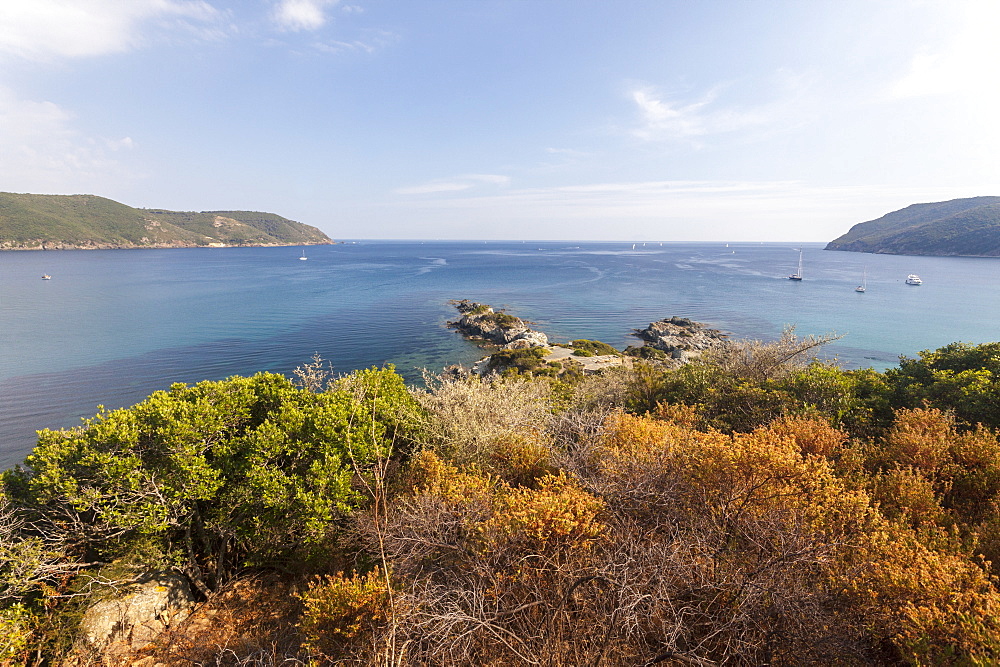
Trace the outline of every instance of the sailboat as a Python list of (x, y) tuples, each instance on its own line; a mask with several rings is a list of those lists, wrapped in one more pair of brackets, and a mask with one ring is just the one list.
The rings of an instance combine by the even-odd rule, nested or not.
[(797, 271), (788, 277), (789, 280), (798, 281), (802, 281), (802, 252), (803, 251), (799, 250), (799, 257)]
[(863, 277), (862, 284), (856, 287), (855, 290), (856, 292), (863, 293), (866, 291), (866, 266), (863, 272)]
[(302, 251), (302, 254), (299, 259), (303, 261), (305, 261), (308, 259), (306, 255), (304, 248)]

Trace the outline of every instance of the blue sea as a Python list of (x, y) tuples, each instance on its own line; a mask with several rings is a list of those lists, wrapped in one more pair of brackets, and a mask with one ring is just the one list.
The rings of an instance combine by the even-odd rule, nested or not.
[[(482, 351), (445, 326), (455, 313), (448, 300), (465, 298), (488, 303), (530, 320), (554, 340), (599, 339), (621, 348), (637, 342), (631, 330), (672, 315), (686, 316), (741, 337), (775, 339), (788, 324), (800, 334), (844, 334), (825, 351), (846, 367), (889, 367), (906, 357), (956, 341), (979, 343), (1000, 339), (1000, 259), (911, 257), (823, 251), (822, 244), (723, 244), (539, 242), (360, 242), (308, 247), (305, 262), (298, 247), (91, 251), (0, 252), (0, 468), (18, 463), (34, 445), (36, 429), (75, 426), (102, 406), (113, 408), (131, 405), (169, 385), (270, 371), (288, 374), (318, 353), (339, 372), (392, 363), (409, 381), (419, 382), (422, 370), (475, 361)], [(803, 249), (803, 282), (786, 280), (797, 267), (799, 247)], [(908, 273), (918, 273), (925, 283), (917, 288), (903, 283)], [(863, 295), (853, 291), (866, 272), (868, 290)]]

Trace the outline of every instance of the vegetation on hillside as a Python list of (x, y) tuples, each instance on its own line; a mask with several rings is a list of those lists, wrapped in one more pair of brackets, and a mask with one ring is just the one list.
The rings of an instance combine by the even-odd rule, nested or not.
[(136, 209), (108, 199), (91, 195), (48, 195), (0, 193), (0, 249), (82, 247), (202, 246), (212, 244), (239, 245), (329, 243), (330, 239), (318, 229), (268, 213), (240, 211), (179, 212), (154, 209)]
[(993, 563), (1000, 563), (1000, 344), (949, 346), (906, 360), (890, 371), (848, 370), (804, 358), (821, 341), (787, 334), (774, 344), (743, 340), (672, 370), (642, 361), (596, 375), (555, 378), (530, 372), (490, 377), (444, 377), (408, 390), (390, 367), (331, 379), (318, 359), (299, 370), (296, 382), (268, 374), (170, 388), (129, 409), (103, 412), (76, 430), (42, 432), (24, 467), (4, 473), (0, 506), (0, 663), (59, 664), (70, 652), (81, 610), (146, 573), (182, 572), (202, 599), (197, 612), (127, 658), (172, 664), (274, 664), (285, 661), (366, 665), (988, 665), (1000, 662), (1000, 592)]
[(854, 225), (847, 233), (829, 243), (825, 249), (894, 254), (925, 255), (1000, 256), (1000, 197), (977, 197), (927, 204), (916, 204), (888, 214), (878, 219)]

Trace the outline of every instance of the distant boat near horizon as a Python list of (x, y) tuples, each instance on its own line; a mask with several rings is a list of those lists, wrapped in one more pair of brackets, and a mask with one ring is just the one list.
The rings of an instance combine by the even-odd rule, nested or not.
[(51, 276), (47, 274), (43, 274), (42, 276), (42, 280), (51, 280)]
[(915, 274), (909, 274), (904, 282), (909, 285), (922, 285), (922, 281), (923, 282), (919, 276)]
[(863, 279), (861, 284), (855, 288), (855, 292), (862, 293), (866, 292), (866, 266), (863, 272)]
[(302, 254), (299, 259), (303, 261), (305, 261), (308, 259), (306, 255), (304, 248), (302, 251)]
[(799, 250), (799, 255), (798, 266), (796, 272), (788, 276), (788, 279), (794, 281), (802, 281), (802, 250)]

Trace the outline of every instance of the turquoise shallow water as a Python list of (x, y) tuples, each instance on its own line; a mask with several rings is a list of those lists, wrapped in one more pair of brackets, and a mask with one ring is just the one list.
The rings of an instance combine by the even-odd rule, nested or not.
[[(800, 334), (838, 332), (846, 336), (826, 350), (847, 367), (895, 365), (899, 357), (959, 340), (976, 343), (1000, 339), (1000, 259), (885, 256), (823, 251), (821, 245), (731, 244), (645, 244), (553, 242), (362, 242), (308, 248), (309, 261), (299, 261), (300, 248), (247, 248), (108, 251), (0, 252), (0, 468), (16, 463), (31, 449), (36, 428), (73, 426), (102, 404), (110, 408), (130, 405), (174, 382), (192, 382), (266, 370), (287, 373), (317, 352), (341, 371), (393, 362), (410, 381), (418, 381), (421, 369), (474, 361), (480, 350), (444, 326), (454, 312), (447, 300), (468, 298), (507, 308), (556, 339), (595, 338), (622, 347), (636, 342), (630, 331), (672, 314), (687, 316), (740, 336), (771, 339), (787, 324), (795, 324)], [(796, 267), (799, 246), (804, 248), (804, 280), (799, 284), (785, 279)], [(926, 284), (914, 288), (903, 283), (907, 273), (918, 273)], [(853, 292), (866, 268), (868, 292)]]

